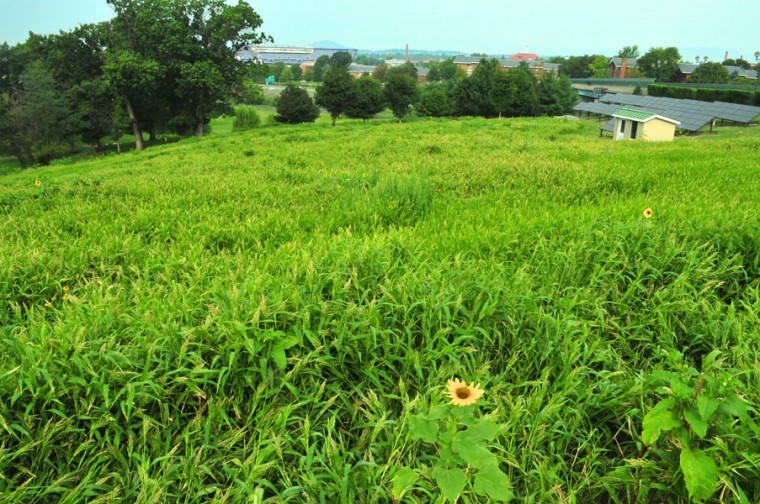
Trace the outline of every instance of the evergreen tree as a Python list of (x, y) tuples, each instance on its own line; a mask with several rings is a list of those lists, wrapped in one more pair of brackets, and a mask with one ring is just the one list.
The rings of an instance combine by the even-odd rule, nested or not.
[(308, 122), (313, 122), (319, 117), (319, 110), (307, 93), (307, 91), (293, 84), (289, 84), (283, 91), (280, 96), (277, 104), (275, 120), (282, 123), (293, 124)]
[(494, 94), (493, 90), (499, 76), (502, 72), (499, 61), (494, 59), (490, 60), (483, 59), (477, 66), (471, 76), (461, 80), (455, 89), (458, 115), (492, 117), (500, 115), (494, 105)]
[(555, 77), (552, 73), (546, 73), (539, 81), (537, 87), (538, 109), (538, 114), (543, 115), (554, 116), (563, 115), (571, 112), (573, 107), (577, 101), (577, 94), (573, 88), (572, 84), (566, 76)]

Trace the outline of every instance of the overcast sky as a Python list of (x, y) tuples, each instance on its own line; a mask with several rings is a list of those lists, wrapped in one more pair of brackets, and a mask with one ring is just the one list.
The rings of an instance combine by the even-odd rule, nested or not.
[[(464, 53), (483, 52), (498, 56), (529, 50), (543, 56), (560, 55), (577, 55), (594, 52), (611, 55), (626, 45), (638, 45), (642, 53), (654, 46), (677, 46), (684, 59), (707, 55), (714, 61), (721, 61), (726, 50), (732, 58), (741, 57), (754, 62), (754, 52), (760, 50), (760, 0), (640, 0), (626, 3), (574, 2), (563, 0), (528, 0), (517, 2), (498, 0), (302, 0), (250, 0), (251, 4), (264, 20), (263, 30), (275, 38), (276, 43), (286, 45), (309, 45), (316, 41), (329, 40), (351, 48), (374, 50), (401, 48), (407, 43), (415, 49), (460, 51)], [(70, 29), (81, 23), (102, 21), (110, 18), (113, 13), (104, 0), (0, 0), (0, 40), (13, 44), (25, 40), (29, 31), (45, 34)]]

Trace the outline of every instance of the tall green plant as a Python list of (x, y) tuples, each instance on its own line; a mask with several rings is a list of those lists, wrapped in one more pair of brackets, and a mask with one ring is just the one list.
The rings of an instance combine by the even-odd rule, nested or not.
[[(675, 351), (665, 352), (669, 366), (649, 374), (644, 382), (662, 399), (644, 416), (641, 438), (652, 454), (685, 488), (691, 498), (699, 502), (711, 498), (719, 487), (722, 473), (739, 470), (743, 458), (742, 453), (756, 453), (759, 447), (760, 427), (749, 415), (754, 409), (745, 398), (744, 386), (736, 371), (726, 367), (720, 350), (715, 350), (703, 358), (702, 372), (687, 363), (682, 353)], [(731, 489), (739, 497), (745, 494), (738, 485)]]
[(242, 130), (255, 128), (261, 125), (261, 119), (255, 107), (244, 105), (235, 107), (235, 118), (233, 124), (233, 130)]

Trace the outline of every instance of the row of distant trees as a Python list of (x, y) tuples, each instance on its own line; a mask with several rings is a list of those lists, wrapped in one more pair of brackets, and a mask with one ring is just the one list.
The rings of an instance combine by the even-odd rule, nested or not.
[[(321, 85), (316, 89), (315, 102), (329, 111), (334, 126), (339, 116), (368, 119), (388, 107), (400, 121), (413, 110), (417, 115), (440, 117), (464, 116), (505, 117), (547, 115), (561, 115), (570, 113), (577, 100), (577, 95), (567, 77), (547, 72), (537, 78), (526, 64), (505, 72), (498, 61), (484, 58), (469, 77), (459, 70), (443, 72), (441, 79), (422, 86), (418, 84), (417, 69), (410, 63), (387, 69), (380, 75), (364, 75), (357, 79), (348, 74), (348, 65), (332, 64), (328, 66)], [(278, 104), (279, 121), (291, 123), (313, 121), (317, 116), (308, 103), (310, 99), (305, 91), (299, 92), (295, 86), (289, 86), (280, 98)]]
[(48, 36), (31, 34), (27, 41), (12, 47), (0, 45), (0, 153), (17, 156), (22, 166), (46, 161), (71, 149), (79, 142), (84, 142), (96, 149), (105, 137), (117, 140), (125, 133), (133, 134), (137, 150), (143, 148), (145, 131), (153, 137), (162, 132), (202, 135), (211, 118), (229, 111), (229, 97), (242, 89), (246, 69), (235, 58), (235, 51), (247, 44), (264, 42), (270, 38), (257, 31), (263, 20), (244, 0), (232, 6), (224, 0), (106, 0), (115, 11), (115, 18), (105, 23), (83, 25), (71, 31)]
[[(652, 47), (642, 55), (637, 45), (623, 47), (614, 57), (637, 58), (637, 66), (632, 71), (632, 76), (654, 78), (661, 82), (672, 82), (676, 80), (679, 72), (678, 64), (684, 62), (677, 47)], [(607, 78), (611, 76), (608, 67), (610, 58), (602, 55), (584, 55), (578, 56), (550, 58), (548, 62), (558, 63), (560, 74), (573, 78)], [(721, 63), (715, 62), (710, 62), (708, 56), (698, 57), (694, 59), (699, 66), (689, 77), (689, 82), (700, 83), (727, 83), (733, 80), (741, 80), (737, 75), (732, 75), (726, 67), (734, 66), (746, 69), (751, 68), (750, 62), (742, 58), (725, 60)]]

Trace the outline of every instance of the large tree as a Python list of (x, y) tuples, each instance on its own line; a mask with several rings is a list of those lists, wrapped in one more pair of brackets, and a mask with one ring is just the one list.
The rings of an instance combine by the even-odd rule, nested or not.
[(259, 43), (270, 38), (257, 31), (263, 21), (249, 4), (241, 0), (235, 5), (229, 5), (223, 0), (106, 0), (114, 9), (116, 17), (111, 21), (108, 59), (106, 65), (106, 75), (122, 98), (131, 120), (137, 148), (143, 148), (142, 130), (154, 131), (162, 126), (180, 130), (190, 127), (199, 135), (203, 133), (203, 127), (213, 116), (226, 111), (224, 98), (243, 78), (242, 66), (234, 57), (236, 51), (245, 45)]
[(724, 84), (728, 82), (730, 77), (728, 69), (721, 64), (713, 62), (708, 62), (700, 65), (692, 72), (688, 79), (689, 82), (698, 83)]
[(332, 54), (329, 59), (329, 66), (344, 69), (348, 69), (352, 62), (352, 58), (350, 53), (346, 51), (339, 51)]
[(679, 71), (678, 64), (681, 59), (680, 53), (676, 47), (653, 47), (637, 60), (637, 65), (647, 77), (654, 78), (659, 82), (670, 82), (675, 81)]
[(357, 79), (354, 83), (351, 98), (345, 112), (348, 117), (368, 120), (385, 108), (385, 101), (382, 84), (378, 80), (366, 75)]
[(506, 72), (506, 85), (509, 90), (508, 94), (509, 98), (504, 111), (504, 115), (511, 116), (533, 116), (537, 114), (538, 110), (538, 99), (535, 78), (526, 66), (521, 66)]
[(12, 155), (18, 158), (23, 169), (33, 163), (47, 164), (54, 156), (66, 152), (68, 144), (71, 144), (73, 132), (75, 128), (75, 117), (72, 113), (71, 105), (64, 95), (61, 87), (56, 81), (51, 70), (41, 61), (33, 61), (20, 76), (18, 88), (13, 96), (6, 92), (0, 96), (0, 152)]
[(497, 59), (489, 59), (483, 58), (470, 76), (459, 81), (454, 90), (458, 115), (493, 117), (500, 115), (494, 104), (495, 93), (494, 88), (501, 78), (499, 74), (503, 73)]
[(419, 111), (422, 115), (436, 117), (444, 117), (453, 115), (455, 111), (452, 97), (454, 85), (451, 80), (446, 82), (433, 82), (428, 84), (422, 88), (419, 106)]
[(578, 100), (578, 96), (571, 83), (568, 77), (564, 76), (555, 77), (553, 73), (546, 73), (539, 81), (537, 86), (538, 108), (538, 113), (542, 115), (555, 116), (567, 114), (571, 112), (573, 107)]
[(585, 55), (583, 56), (572, 56), (567, 58), (564, 62), (560, 64), (559, 73), (570, 78), (589, 78), (593, 76), (595, 70), (593, 66), (597, 57), (593, 55)]
[(394, 116), (398, 118), (400, 122), (410, 111), (412, 105), (417, 102), (419, 95), (418, 82), (404, 72), (396, 72), (387, 76), (384, 91), (386, 101)]
[(326, 55), (321, 55), (323, 56), (318, 57), (314, 64), (313, 71), (313, 80), (316, 82), (322, 82), (325, 72), (329, 65), (330, 58)]
[(331, 66), (325, 74), (323, 80), (323, 84), (316, 89), (316, 103), (328, 110), (332, 119), (332, 125), (335, 126), (338, 118), (346, 111), (349, 106), (353, 92), (354, 78), (348, 73), (347, 69), (337, 66)]

